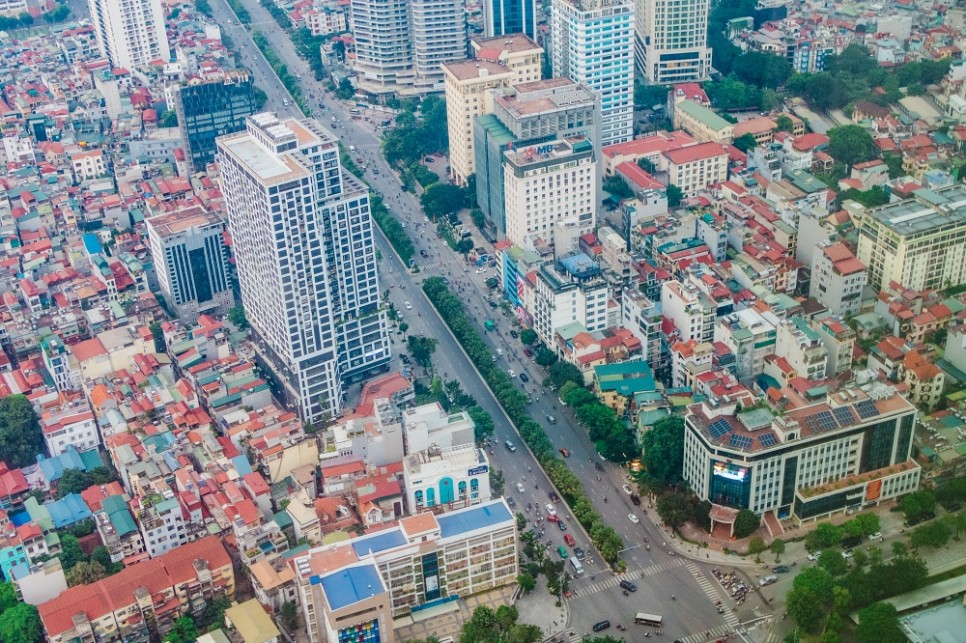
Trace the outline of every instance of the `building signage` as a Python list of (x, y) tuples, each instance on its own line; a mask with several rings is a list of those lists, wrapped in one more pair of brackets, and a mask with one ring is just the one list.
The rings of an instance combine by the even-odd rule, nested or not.
[(468, 476), (473, 476), (482, 474), (488, 472), (488, 466), (485, 465), (470, 469), (469, 469), (467, 473)]
[(553, 149), (553, 144), (548, 144), (544, 145), (536, 146), (535, 151), (537, 155), (543, 155), (552, 153)]

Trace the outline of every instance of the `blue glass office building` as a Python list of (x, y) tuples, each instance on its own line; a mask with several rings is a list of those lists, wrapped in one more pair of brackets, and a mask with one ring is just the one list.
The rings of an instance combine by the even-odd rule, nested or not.
[(537, 42), (537, 0), (484, 0), (483, 4), (485, 36), (490, 37), (516, 33), (525, 33), (532, 41)]

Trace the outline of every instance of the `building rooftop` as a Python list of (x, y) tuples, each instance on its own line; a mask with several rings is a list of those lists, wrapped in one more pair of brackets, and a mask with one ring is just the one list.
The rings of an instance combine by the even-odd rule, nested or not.
[(375, 564), (370, 562), (343, 568), (336, 572), (322, 577), (314, 576), (310, 579), (310, 584), (321, 584), (331, 611), (338, 610), (363, 600), (386, 592), (381, 577)]
[(219, 226), (224, 224), (220, 216), (200, 206), (193, 206), (167, 214), (163, 214), (147, 219), (146, 222), (151, 230), (161, 238), (169, 237), (183, 232), (192, 228), (207, 226)]
[(679, 110), (697, 120), (711, 129), (719, 132), (732, 126), (733, 125), (710, 109), (690, 100), (685, 100), (676, 105), (675, 109)]
[(464, 60), (445, 63), (442, 66), (445, 72), (449, 73), (459, 81), (465, 81), (473, 79), (486, 80), (503, 75), (512, 76), (514, 72), (509, 68), (499, 63), (486, 60)]
[(471, 44), (474, 50), (477, 51), (477, 59), (482, 58), (485, 52), (495, 50), (501, 52), (517, 53), (543, 49), (526, 35), (522, 33), (515, 33), (498, 36), (490, 38), (476, 37), (471, 39)]
[(562, 109), (593, 105), (596, 97), (590, 90), (568, 78), (552, 78), (519, 84), (514, 87), (514, 92), (496, 95), (495, 100), (513, 117), (518, 119)]
[(407, 541), (403, 533), (398, 528), (380, 532), (352, 540), (351, 544), (357, 556), (361, 557), (400, 546), (405, 545)]
[(225, 609), (225, 616), (237, 632), (244, 643), (265, 643), (278, 640), (280, 632), (262, 606), (254, 598), (234, 606)]
[(913, 198), (880, 207), (871, 211), (869, 215), (897, 234), (904, 236), (933, 232), (946, 227), (957, 227), (966, 225), (966, 186), (959, 184), (933, 190), (921, 189), (914, 192)]
[(664, 152), (664, 156), (668, 158), (674, 165), (679, 165), (722, 156), (727, 156), (727, 150), (720, 144), (713, 142), (708, 142), (670, 150)]
[(489, 503), (479, 505), (437, 516), (437, 520), (440, 526), (442, 538), (450, 538), (470, 532), (495, 526), (507, 522), (513, 523), (514, 518), (504, 501), (500, 498)]

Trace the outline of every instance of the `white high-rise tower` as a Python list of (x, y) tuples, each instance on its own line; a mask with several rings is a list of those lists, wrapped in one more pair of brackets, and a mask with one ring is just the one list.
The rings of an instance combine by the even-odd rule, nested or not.
[(710, 74), (712, 50), (707, 46), (707, 35), (710, 0), (636, 0), (635, 55), (639, 68), (650, 83), (663, 84), (706, 80)]
[(565, 77), (582, 84), (599, 95), (601, 109), (601, 144), (604, 146), (633, 139), (634, 25), (634, 6), (632, 0), (554, 0), (551, 7), (552, 63), (554, 75)]
[(280, 120), (272, 113), (261, 113), (248, 118), (246, 131), (218, 139), (218, 153), (243, 305), (251, 325), (260, 361), (276, 375), (284, 401), (299, 412), (303, 420), (312, 422), (336, 415), (343, 405), (343, 383), (359, 379), (389, 363), (390, 351), (385, 312), (380, 303), (369, 195), (364, 185), (341, 168), (337, 138), (313, 119)]
[(158, 60), (169, 62), (170, 51), (165, 29), (164, 15), (161, 0), (88, 0), (93, 24), (98, 45), (102, 53), (110, 62), (113, 67), (132, 70)]

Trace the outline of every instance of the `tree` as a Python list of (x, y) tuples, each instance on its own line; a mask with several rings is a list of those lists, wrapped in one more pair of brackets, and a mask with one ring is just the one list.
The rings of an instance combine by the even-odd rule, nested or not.
[(298, 607), (294, 601), (286, 601), (281, 605), (280, 615), (282, 623), (286, 630), (290, 633), (297, 629), (299, 621)]
[(936, 505), (936, 497), (931, 491), (925, 490), (920, 490), (907, 495), (900, 501), (900, 508), (909, 524), (913, 525), (930, 518), (934, 516)]
[(13, 607), (6, 610), (0, 615), (0, 642), (5, 643), (38, 643), (44, 640), (43, 630), (38, 611), (35, 606), (24, 603), (19, 603)]
[(806, 548), (812, 551), (820, 551), (833, 546), (837, 544), (841, 541), (843, 533), (841, 527), (828, 523), (820, 523), (815, 529), (806, 536)]
[(752, 133), (745, 133), (734, 140), (733, 145), (741, 151), (747, 153), (758, 145), (757, 141)]
[(760, 106), (762, 95), (761, 90), (752, 84), (743, 82), (733, 75), (724, 78), (709, 87), (709, 96), (716, 107), (722, 110), (756, 109)]
[(518, 576), (517, 579), (518, 585), (520, 586), (524, 593), (528, 593), (534, 590), (536, 586), (536, 581), (534, 577), (529, 574), (525, 573)]
[(673, 183), (669, 183), (666, 187), (666, 194), (669, 208), (674, 208), (678, 207), (683, 199), (683, 193), (681, 189)]
[(881, 523), (878, 514), (871, 512), (867, 512), (858, 515), (854, 520), (860, 527), (861, 533), (867, 536), (879, 532), (881, 529)]
[(859, 623), (855, 630), (856, 640), (860, 643), (904, 643), (906, 638), (900, 627), (896, 609), (892, 604), (879, 602), (872, 604), (859, 612)]
[(159, 322), (156, 321), (149, 325), (149, 329), (152, 333), (154, 344), (154, 349), (156, 353), (166, 353), (166, 343), (162, 327)]
[(0, 459), (11, 467), (21, 467), (36, 463), (37, 454), (45, 453), (44, 442), (38, 419), (31, 404), (24, 395), (14, 394), (0, 399)]
[(583, 375), (577, 367), (568, 362), (558, 361), (550, 366), (548, 376), (550, 383), (560, 389), (568, 382), (573, 382), (582, 387), (583, 385)]
[(479, 442), (493, 434), (494, 430), (494, 422), (491, 415), (481, 407), (475, 405), (470, 407), (466, 410), (474, 424), (474, 439)]
[(162, 640), (166, 643), (191, 643), (197, 639), (199, 635), (198, 629), (193, 619), (189, 616), (182, 616), (175, 621), (171, 630)]
[(230, 309), (226, 316), (228, 321), (240, 330), (246, 330), (249, 326), (243, 306), (237, 306)]
[(757, 536), (749, 539), (748, 549), (748, 553), (756, 555), (756, 562), (760, 562), (760, 554), (768, 548), (762, 538)]
[(159, 122), (159, 127), (166, 128), (173, 128), (178, 126), (178, 119), (176, 111), (172, 110), (166, 110), (162, 115)]
[(775, 561), (776, 563), (780, 562), (781, 555), (785, 552), (786, 546), (785, 541), (779, 538), (775, 538), (772, 542), (769, 547), (770, 551), (775, 554)]
[(926, 547), (938, 548), (947, 544), (952, 534), (947, 524), (941, 521), (932, 521), (915, 529), (910, 536), (910, 543), (913, 548)]
[(111, 559), (109, 551), (105, 546), (100, 545), (95, 547), (90, 556), (91, 562), (100, 564), (106, 570), (106, 575), (110, 575), (124, 567), (118, 563), (114, 563)]
[(607, 192), (621, 200), (630, 198), (634, 195), (630, 187), (624, 179), (617, 175), (612, 175), (605, 178), (603, 188)]
[(828, 152), (835, 160), (850, 167), (857, 163), (869, 160), (874, 157), (876, 149), (872, 138), (868, 131), (859, 125), (846, 125), (830, 129), (827, 133), (830, 140)]
[(538, 339), (538, 335), (534, 330), (530, 328), (526, 328), (520, 332), (519, 337), (521, 343), (527, 346), (532, 346)]
[(782, 114), (777, 117), (776, 122), (776, 130), (783, 132), (792, 132), (794, 128), (794, 122), (787, 114)]
[(685, 436), (683, 417), (677, 415), (673, 415), (658, 420), (650, 430), (643, 434), (643, 457), (646, 470), (651, 478), (665, 485), (674, 484), (682, 480), (683, 470), (684, 440)]
[(646, 157), (642, 157), (636, 162), (641, 169), (650, 174), (654, 174), (657, 170), (655, 164)]
[(79, 493), (83, 491), (94, 484), (93, 478), (90, 473), (79, 469), (66, 469), (57, 483), (57, 498), (60, 499), (72, 493)]
[(408, 336), (408, 346), (409, 350), (417, 364), (427, 368), (431, 365), (431, 355), (435, 350), (437, 343), (436, 339), (424, 337)]
[(16, 592), (16, 589), (11, 582), (0, 582), (0, 614), (15, 606), (19, 603), (19, 598)]
[(100, 485), (105, 485), (118, 480), (118, 474), (111, 466), (99, 466), (91, 470), (90, 473), (93, 484)]
[(734, 526), (734, 536), (740, 539), (747, 537), (756, 531), (760, 525), (760, 519), (753, 511), (746, 509), (741, 509), (736, 516)]
[(867, 208), (871, 208), (887, 204), (891, 198), (882, 187), (876, 185), (865, 191), (861, 191), (854, 188), (850, 188), (840, 193), (836, 199), (841, 203), (850, 200), (858, 202)]
[(784, 83), (792, 73), (792, 69), (786, 60), (779, 56), (761, 52), (750, 51), (742, 54), (733, 61), (732, 72), (740, 80), (762, 88), (768, 88), (775, 89)]
[(345, 62), (346, 48), (345, 44), (341, 38), (333, 41), (332, 46), (332, 50), (336, 55), (339, 58), (340, 62)]
[(845, 559), (839, 551), (834, 549), (826, 549), (820, 555), (817, 564), (827, 571), (834, 577), (843, 576), (848, 570), (848, 566)]
[(456, 247), (456, 251), (463, 255), (465, 261), (466, 256), (469, 252), (473, 250), (475, 245), (472, 239), (473, 238), (465, 237), (458, 241)]
[(832, 578), (827, 571), (820, 567), (812, 567), (803, 570), (794, 578), (792, 590), (787, 595), (788, 612), (796, 621), (798, 625), (809, 631), (815, 631), (820, 626), (832, 604), (834, 583)]
[(534, 357), (534, 360), (536, 364), (543, 367), (547, 367), (552, 365), (558, 361), (557, 355), (550, 350), (543, 346), (541, 346), (537, 351)]
[(72, 534), (66, 534), (61, 537), (61, 545), (62, 549), (60, 557), (62, 567), (66, 573), (76, 565), (87, 560), (87, 558), (80, 546), (77, 537)]
[(92, 562), (80, 561), (66, 573), (66, 579), (69, 587), (73, 587), (79, 585), (85, 585), (93, 583), (107, 576), (107, 571), (104, 566), (97, 562)]
[(462, 190), (454, 185), (442, 183), (436, 183), (427, 187), (420, 198), (421, 204), (426, 215), (434, 220), (444, 217), (457, 212), (465, 206), (465, 196)]
[(502, 496), (505, 488), (505, 476), (501, 470), (490, 468), (488, 474), (491, 492), (493, 496)]
[(349, 100), (355, 93), (355, 89), (351, 81), (347, 77), (343, 77), (340, 81), (337, 87), (336, 94), (341, 100)]
[(659, 497), (657, 505), (657, 511), (662, 520), (672, 528), (675, 529), (687, 522), (690, 515), (687, 499), (683, 494), (677, 493), (669, 493)]

